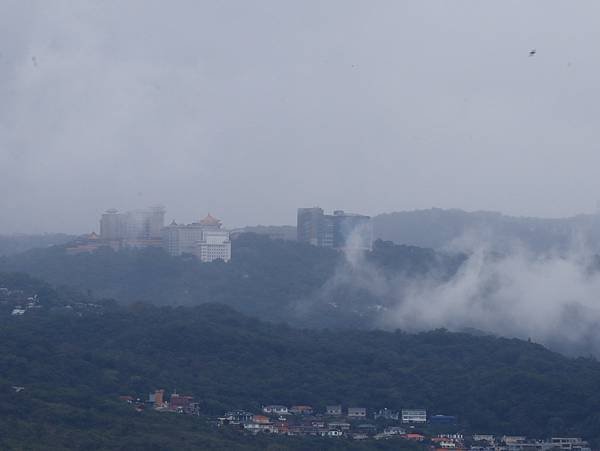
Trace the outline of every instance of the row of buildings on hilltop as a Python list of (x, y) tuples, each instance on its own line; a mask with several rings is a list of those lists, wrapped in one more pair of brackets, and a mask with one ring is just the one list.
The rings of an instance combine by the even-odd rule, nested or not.
[(170, 225), (164, 226), (165, 209), (161, 207), (153, 207), (146, 209), (123, 212), (113, 209), (108, 209), (100, 218), (100, 235), (93, 233), (79, 240), (72, 246), (67, 248), (67, 252), (73, 254), (93, 251), (103, 246), (108, 246), (116, 250), (124, 248), (163, 247), (170, 255), (177, 256), (184, 254), (192, 254), (204, 262), (209, 262), (220, 259), (226, 262), (231, 259), (231, 244), (229, 231), (223, 229), (221, 221), (209, 214), (205, 218), (190, 224), (179, 224), (174, 221)]
[[(231, 238), (230, 231), (223, 229), (220, 220), (208, 214), (205, 218), (190, 224), (183, 224), (173, 221), (165, 227), (165, 209), (159, 206), (143, 209), (121, 212), (111, 208), (101, 215), (99, 235), (93, 233), (78, 240), (67, 248), (67, 252), (73, 254), (93, 251), (103, 246), (108, 246), (116, 250), (124, 248), (162, 247), (171, 255), (193, 254), (205, 263), (219, 259), (228, 262), (231, 258)], [(372, 250), (373, 236), (371, 218), (368, 216), (336, 210), (331, 214), (326, 214), (320, 207), (298, 208), (296, 233), (298, 241), (321, 247), (326, 247), (341, 250)], [(268, 227), (255, 227), (255, 233), (268, 233)], [(285, 234), (274, 238), (286, 239)], [(244, 228), (233, 233), (243, 233)]]
[(363, 250), (371, 250), (373, 238), (371, 219), (369, 216), (345, 212), (341, 210), (335, 210), (332, 215), (325, 214), (323, 209), (319, 207), (299, 208), (297, 212), (297, 241), (308, 243), (316, 246), (340, 249)]

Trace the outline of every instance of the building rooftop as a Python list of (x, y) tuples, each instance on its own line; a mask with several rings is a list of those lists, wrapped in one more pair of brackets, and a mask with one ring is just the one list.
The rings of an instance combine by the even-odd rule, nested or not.
[(208, 226), (220, 226), (222, 222), (218, 219), (214, 217), (209, 213), (208, 215), (199, 222), (201, 225)]

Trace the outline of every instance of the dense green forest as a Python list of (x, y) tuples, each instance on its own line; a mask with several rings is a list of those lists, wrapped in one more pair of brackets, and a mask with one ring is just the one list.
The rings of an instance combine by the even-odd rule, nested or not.
[[(27, 417), (44, 424), (45, 414), (53, 417), (41, 434), (61, 434), (61, 428), (75, 431), (113, 429), (120, 423), (109, 404), (121, 394), (144, 395), (158, 388), (192, 395), (201, 403), (203, 414), (212, 415), (234, 408), (256, 409), (267, 403), (306, 403), (319, 407), (333, 403), (389, 408), (425, 407), (430, 412), (457, 415), (463, 429), (480, 432), (534, 435), (579, 435), (596, 440), (600, 438), (600, 364), (592, 359), (569, 359), (535, 344), (517, 340), (452, 333), (441, 330), (417, 334), (377, 331), (297, 329), (249, 318), (223, 305), (207, 304), (195, 307), (159, 307), (139, 303), (124, 307), (105, 301), (101, 310), (83, 314), (64, 309), (42, 308), (19, 317), (0, 315), (0, 354), (3, 430), (16, 440), (14, 431), (23, 431)], [(59, 306), (61, 293), (50, 291), (45, 295)], [(133, 420), (132, 431), (142, 431), (147, 427)], [(11, 393), (11, 385), (26, 387), (21, 393)], [(24, 395), (28, 403), (20, 404), (16, 395)], [(52, 414), (53, 409), (65, 410), (61, 415)], [(53, 421), (64, 422), (52, 427)]]
[[(96, 297), (113, 298), (123, 303), (148, 302), (160, 305), (197, 305), (208, 301), (229, 305), (244, 313), (275, 321), (283, 321), (303, 326), (336, 327), (370, 327), (378, 321), (378, 311), (372, 307), (386, 301), (363, 289), (362, 284), (353, 285), (355, 268), (337, 251), (291, 241), (275, 240), (254, 234), (243, 234), (233, 242), (233, 259), (230, 263), (217, 262), (202, 264), (192, 256), (170, 257), (162, 249), (154, 248), (116, 252), (107, 247), (90, 254), (68, 255), (62, 246), (32, 250), (22, 254), (0, 258), (0, 271), (20, 271), (39, 277), (57, 286), (66, 285), (86, 293), (90, 292)], [(465, 259), (464, 255), (448, 255), (417, 247), (395, 245), (390, 242), (377, 241), (372, 252), (366, 255), (366, 261), (384, 276), (404, 274), (412, 279), (424, 276), (442, 278), (451, 276)], [(335, 287), (324, 285), (339, 273), (344, 275), (345, 283)], [(328, 289), (326, 298), (322, 296), (323, 288)]]

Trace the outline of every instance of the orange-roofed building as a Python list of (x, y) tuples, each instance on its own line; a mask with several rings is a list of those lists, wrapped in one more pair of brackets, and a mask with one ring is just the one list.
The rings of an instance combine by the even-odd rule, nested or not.
[(253, 422), (259, 424), (268, 424), (270, 423), (270, 419), (266, 416), (262, 415), (254, 415), (253, 418)]
[(406, 439), (408, 440), (419, 441), (423, 441), (425, 437), (421, 434), (415, 433), (408, 433), (401, 436), (401, 437)]

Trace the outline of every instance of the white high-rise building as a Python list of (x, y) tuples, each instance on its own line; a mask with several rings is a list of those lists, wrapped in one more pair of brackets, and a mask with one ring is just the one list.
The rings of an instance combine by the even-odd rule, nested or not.
[(231, 259), (231, 242), (229, 236), (229, 232), (222, 230), (209, 230), (204, 232), (203, 233), (203, 238), (196, 247), (194, 254), (204, 262), (210, 262), (214, 260), (220, 259), (227, 262)]
[(209, 262), (220, 259), (226, 262), (231, 259), (231, 243), (229, 233), (230, 232), (221, 228), (221, 222), (209, 214), (203, 219), (198, 222), (186, 225), (173, 223), (163, 229), (162, 234), (163, 246), (170, 255), (177, 256), (186, 253), (192, 254), (198, 257), (202, 262)]

